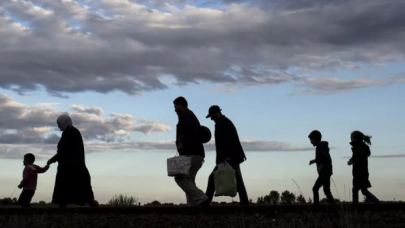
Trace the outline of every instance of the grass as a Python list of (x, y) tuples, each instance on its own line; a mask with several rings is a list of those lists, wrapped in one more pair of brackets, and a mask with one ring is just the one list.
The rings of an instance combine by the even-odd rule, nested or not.
[[(155, 213), (140, 215), (122, 213), (86, 214), (69, 214), (57, 215), (53, 214), (31, 215), (18, 215), (0, 216), (0, 228), (41, 227), (76, 227), (74, 228), (86, 227), (177, 227), (181, 228), (190, 227), (196, 228), (201, 227), (230, 227), (234, 228), (241, 227), (269, 227), (296, 228), (301, 227), (316, 228), (320, 227), (325, 228), (356, 228), (379, 227), (388, 227), (392, 228), (401, 227), (405, 227), (405, 211), (363, 212), (359, 213), (351, 209), (350, 204), (346, 203), (336, 203), (337, 212), (323, 211), (325, 212), (312, 212), (310, 204), (306, 204), (310, 212), (296, 213), (279, 213), (275, 212), (274, 205), (266, 205), (267, 212), (260, 214), (234, 213), (225, 214), (219, 215), (202, 213), (197, 215), (177, 214), (155, 214)], [(104, 207), (129, 206), (135, 206), (138, 201), (135, 197), (120, 194), (114, 196)], [(332, 180), (339, 200), (340, 194), (336, 187), (336, 183)], [(298, 188), (301, 195), (303, 195), (302, 191), (296, 181), (292, 180)], [(43, 207), (44, 205), (37, 205), (33, 207)], [(346, 194), (346, 186), (344, 186), (344, 191)], [(46, 205), (51, 207), (54, 205)]]

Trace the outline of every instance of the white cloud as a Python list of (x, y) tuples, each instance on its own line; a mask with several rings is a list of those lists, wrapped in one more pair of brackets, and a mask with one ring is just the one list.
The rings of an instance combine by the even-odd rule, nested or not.
[[(4, 94), (0, 94), (0, 143), (8, 144), (27, 143), (57, 143), (59, 138), (53, 134), (53, 130), (57, 127), (56, 122), (57, 117), (63, 113), (63, 112), (48, 104), (42, 105), (27, 105), (17, 102), (12, 98)], [(74, 124), (81, 132), (84, 138), (90, 140), (113, 141), (119, 139), (123, 136), (129, 136), (136, 132), (140, 132), (146, 134), (152, 134), (156, 133), (167, 132), (171, 130), (170, 126), (159, 122), (149, 121), (144, 119), (137, 122), (137, 118), (129, 114), (111, 113), (109, 117), (105, 118), (100, 116), (104, 113), (102, 107), (86, 107), (78, 105), (69, 106), (72, 110), (77, 111), (70, 114)], [(52, 134), (46, 138), (46, 134)]]

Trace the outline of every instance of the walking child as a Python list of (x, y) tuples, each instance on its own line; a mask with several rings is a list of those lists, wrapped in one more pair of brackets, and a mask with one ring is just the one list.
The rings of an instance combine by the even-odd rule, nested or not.
[(333, 173), (332, 160), (329, 152), (330, 150), (328, 146), (328, 141), (322, 141), (322, 136), (320, 132), (314, 129), (308, 136), (310, 140), (312, 145), (316, 147), (315, 159), (310, 161), (309, 165), (316, 163), (318, 174), (319, 175), (313, 187), (313, 196), (314, 204), (317, 205), (319, 204), (319, 190), (323, 185), (323, 189), (329, 204), (335, 204), (335, 201), (331, 193), (330, 188), (330, 179)]
[(33, 154), (29, 153), (25, 155), (24, 154), (24, 159), (23, 163), (25, 167), (23, 173), (23, 179), (19, 185), (18, 184), (18, 188), (23, 188), (23, 190), (18, 200), (19, 205), (23, 207), (30, 207), (30, 204), (33, 197), (35, 193), (37, 184), (38, 173), (42, 173), (46, 172), (49, 168), (49, 164), (42, 168), (34, 164), (35, 160), (35, 156)]
[(352, 200), (354, 204), (358, 203), (358, 197), (359, 199), (358, 193), (360, 189), (362, 193), (366, 198), (366, 199), (374, 203), (378, 203), (380, 201), (372, 194), (367, 190), (372, 186), (369, 180), (368, 163), (368, 158), (371, 154), (369, 146), (371, 145), (371, 136), (364, 135), (361, 131), (352, 131), (351, 135), (352, 155), (351, 159), (348, 162), (348, 166), (353, 165), (352, 173), (353, 175), (353, 185), (352, 192), (353, 200)]

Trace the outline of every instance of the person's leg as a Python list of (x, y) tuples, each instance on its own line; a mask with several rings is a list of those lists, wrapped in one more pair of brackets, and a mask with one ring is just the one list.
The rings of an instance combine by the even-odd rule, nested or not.
[(239, 164), (231, 164), (231, 165), (235, 171), (235, 175), (236, 181), (237, 186), (236, 186), (239, 196), (241, 205), (249, 205), (249, 201), (248, 196), (244, 183)]
[[(189, 206), (195, 206), (197, 204), (195, 200), (193, 200), (193, 199), (187, 192), (186, 194), (186, 198), (188, 207)], [(195, 184), (195, 176), (190, 176), (191, 181)]]
[(206, 190), (205, 194), (208, 198), (209, 199), (208, 202), (211, 203), (213, 199), (215, 191), (214, 173), (214, 171), (218, 170), (217, 169), (217, 166), (215, 166), (215, 167), (209, 176), (208, 181), (207, 189)]
[(19, 205), (25, 208), (31, 207), (30, 206), (30, 205), (32, 198), (35, 193), (35, 190), (24, 189), (21, 194), (18, 200)]
[(360, 189), (356, 187), (353, 186), (352, 191), (352, 202), (353, 204), (357, 204), (359, 201), (359, 195), (358, 193)]
[(367, 188), (361, 188), (361, 191), (364, 196), (370, 201), (374, 203), (379, 203), (379, 199), (370, 192), (369, 192)]
[(328, 203), (333, 204), (335, 204), (335, 201), (331, 193), (330, 186), (330, 180), (331, 176), (330, 175), (326, 175), (324, 176), (323, 177), (323, 186), (324, 194), (326, 195), (328, 202)]
[(189, 175), (189, 177), (183, 177), (179, 176), (175, 177), (175, 180), (179, 187), (194, 200), (198, 204), (208, 199), (208, 198), (204, 193), (204, 192), (200, 190), (192, 180), (192, 177), (196, 178), (195, 177), (198, 171), (201, 167), (204, 159), (200, 156), (190, 156), (191, 158), (191, 165)]
[(23, 190), (20, 195), (18, 199), (18, 204), (22, 207), (26, 207), (26, 194), (25, 190)]
[(322, 181), (322, 177), (319, 175), (312, 189), (313, 193), (313, 203), (316, 205), (320, 204), (319, 203), (319, 190), (322, 186), (323, 185)]

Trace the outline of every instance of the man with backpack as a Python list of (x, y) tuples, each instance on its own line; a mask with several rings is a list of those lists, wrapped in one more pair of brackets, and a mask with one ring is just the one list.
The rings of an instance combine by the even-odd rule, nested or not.
[(183, 97), (178, 97), (173, 101), (175, 109), (179, 119), (176, 131), (176, 144), (179, 155), (191, 157), (191, 165), (188, 176), (175, 176), (175, 180), (179, 187), (185, 192), (187, 199), (187, 204), (190, 206), (196, 206), (200, 205), (208, 200), (208, 198), (203, 191), (198, 188), (195, 183), (196, 174), (202, 166), (205, 158), (205, 152), (201, 138), (201, 126), (197, 118), (192, 111), (188, 109), (188, 101)]

